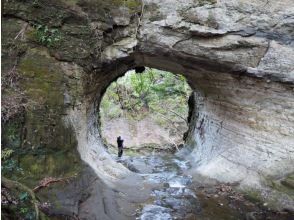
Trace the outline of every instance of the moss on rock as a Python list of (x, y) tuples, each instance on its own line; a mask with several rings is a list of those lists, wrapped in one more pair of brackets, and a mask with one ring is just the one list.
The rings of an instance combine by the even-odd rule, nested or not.
[(199, 6), (210, 5), (218, 3), (217, 2), (217, 0), (196, 0), (196, 2), (197, 2)]
[[(73, 130), (65, 125), (64, 118), (68, 106), (77, 102), (81, 94), (82, 88), (77, 87), (74, 78), (78, 73), (77, 67), (70, 68), (68, 63), (66, 69), (62, 63), (60, 63), (50, 56), (46, 48), (34, 48), (27, 51), (26, 55), (20, 60), (18, 69), (21, 74), (22, 78), (20, 86), (25, 93), (31, 104), (27, 108), (23, 118), (15, 118), (19, 122), (16, 127), (12, 121), (4, 127), (4, 135), (5, 145), (11, 147), (17, 152), (14, 157), (18, 162), (18, 166), (22, 169), (23, 173), (11, 173), (14, 179), (21, 178), (24, 183), (31, 187), (35, 186), (39, 180), (47, 176), (59, 177), (60, 176), (70, 176), (77, 173), (81, 167), (81, 161), (76, 146), (77, 144)], [(70, 101), (65, 102), (65, 93), (69, 96), (74, 103)], [(11, 139), (12, 134), (17, 134), (17, 137)]]

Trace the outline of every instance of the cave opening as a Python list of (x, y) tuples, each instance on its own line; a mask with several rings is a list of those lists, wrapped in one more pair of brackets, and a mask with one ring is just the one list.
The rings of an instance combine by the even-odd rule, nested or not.
[[(46, 211), (50, 208), (53, 218), (101, 219), (283, 219), (290, 218), (293, 210), (294, 136), (294, 73), (293, 26), (291, 1), (225, 1), (207, 0), (169, 1), (141, 0), (108, 1), (88, 0), (55, 1), (36, 0), (32, 1), (3, 1), (3, 56), (2, 65), (3, 79), (2, 116), (12, 119), (10, 124), (3, 123), (2, 130), (7, 141), (2, 143), (5, 154), (2, 159), (2, 176), (26, 185), (34, 191), (34, 187), (53, 181), (53, 185), (40, 191), (34, 201), (19, 188), (8, 204), (19, 206), (16, 211), (13, 206), (11, 211), (21, 218), (28, 218), (25, 204), (29, 204), (29, 211), (35, 207), (36, 218), (39, 208)], [(156, 68), (185, 76), (193, 91), (188, 100), (188, 114), (180, 113), (188, 123), (183, 154), (151, 154), (125, 159), (129, 150), (125, 151), (122, 160), (117, 160), (116, 136), (122, 135), (126, 147), (131, 146), (125, 135), (119, 132), (110, 132), (115, 146), (106, 148), (102, 140), (100, 107), (103, 95), (110, 84), (131, 69), (142, 73), (145, 66)], [(138, 112), (148, 113), (151, 104), (140, 100), (137, 110), (128, 117), (118, 109), (113, 124), (122, 119), (140, 119)], [(243, 197), (231, 187), (227, 183), (234, 185), (245, 192)], [(243, 199), (251, 196), (256, 202), (252, 204)], [(166, 124), (157, 108), (153, 112)], [(176, 110), (163, 105), (162, 110)], [(122, 99), (134, 103), (135, 98)], [(208, 187), (216, 182), (222, 185)], [(160, 133), (150, 128), (153, 134)], [(221, 197), (224, 193), (228, 193), (226, 198)], [(284, 210), (292, 210), (286, 215)], [(150, 137), (144, 133), (143, 138)]]
[(158, 69), (140, 66), (126, 72), (123, 76), (119, 77), (108, 86), (101, 100), (99, 107), (99, 128), (102, 139), (110, 154), (117, 154), (117, 137), (121, 136), (124, 141), (124, 155), (133, 156), (137, 154), (146, 155), (157, 152), (171, 153), (175, 153), (184, 147), (189, 127), (189, 109), (188, 100), (192, 93), (192, 90), (184, 76), (180, 74), (176, 74)]

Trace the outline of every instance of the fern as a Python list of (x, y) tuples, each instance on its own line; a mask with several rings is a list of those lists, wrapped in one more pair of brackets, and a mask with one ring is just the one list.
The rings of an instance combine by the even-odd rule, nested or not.
[(11, 157), (14, 151), (15, 150), (9, 149), (4, 149), (3, 151), (2, 149), (1, 159), (4, 160), (5, 160)]

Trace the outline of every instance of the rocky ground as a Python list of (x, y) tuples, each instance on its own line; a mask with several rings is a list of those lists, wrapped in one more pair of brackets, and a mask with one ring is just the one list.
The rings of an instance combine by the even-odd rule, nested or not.
[[(12, 90), (9, 85), (3, 93), (2, 102), (6, 104), (19, 103), (21, 106), (4, 106), (3, 110), (12, 109), (23, 109), (23, 119), (8, 120), (9, 116), (17, 115), (14, 111), (5, 113), (7, 123), (3, 125), (3, 148), (21, 153), (17, 160), (25, 175), (19, 180), (30, 187), (34, 186), (46, 176), (63, 177), (70, 175), (85, 162), (93, 169), (92, 179), (99, 178), (111, 185), (115, 184), (132, 174), (121, 165), (117, 163), (105, 152), (97, 126), (98, 106), (108, 85), (129, 70), (139, 65), (184, 74), (196, 95), (192, 118), (189, 124), (190, 132), (189, 144), (195, 149), (192, 155), (196, 171), (205, 176), (225, 182), (242, 181), (243, 186), (251, 189), (257, 185), (264, 189), (275, 186), (275, 182), (287, 177), (293, 173), (294, 144), (294, 99), (293, 92), (294, 78), (293, 65), (294, 61), (293, 38), (293, 0), (278, 1), (274, 0), (188, 0), (184, 1), (166, 0), (126, 1), (80, 0), (76, 1), (52, 0), (20, 1), (2, 1), (3, 16), (2, 29), (2, 71), (7, 76), (15, 76), (14, 71), (19, 73), (18, 89)], [(104, 195), (109, 200), (101, 202), (99, 183), (88, 193), (99, 208), (91, 210), (93, 219), (110, 215), (114, 209), (108, 210), (103, 208), (114, 200)], [(285, 207), (284, 198), (293, 195), (293, 191), (277, 191), (273, 189), (276, 193), (275, 199), (279, 207)], [(20, 127), (14, 128), (17, 140), (11, 140), (12, 121), (21, 122)], [(74, 205), (74, 214), (79, 213), (77, 202), (71, 204), (71, 198), (67, 198), (64, 205)], [(81, 177), (81, 190), (90, 184), (88, 177)], [(133, 183), (126, 192), (138, 190)], [(73, 188), (72, 193), (76, 193), (78, 188)], [(67, 190), (62, 195), (71, 195)], [(14, 142), (18, 145), (12, 148)], [(25, 94), (19, 97), (20, 92)]]
[(147, 220), (151, 219), (166, 220), (172, 219), (203, 220), (217, 220), (221, 219), (226, 220), (230, 219), (234, 220), (238, 219), (255, 220), (259, 219), (262, 220), (288, 220), (293, 219), (293, 213), (289, 210), (282, 210), (278, 211), (270, 208), (268, 203), (263, 203), (254, 196), (240, 192), (238, 188), (238, 184), (205, 183), (201, 180), (193, 179), (185, 171), (189, 170), (190, 166), (189, 162), (180, 157), (174, 155), (162, 153), (156, 155), (126, 156), (118, 161), (122, 163), (134, 172), (138, 173), (144, 177), (145, 181), (153, 186), (151, 197), (145, 203), (141, 204), (141, 209), (137, 209), (137, 219)]
[(293, 213), (289, 210), (278, 211), (273, 209), (269, 208), (267, 203), (263, 203), (248, 195), (238, 192), (238, 190), (229, 184), (218, 184), (220, 185), (209, 186), (211, 187), (203, 186), (195, 186), (195, 190), (197, 191), (197, 196), (201, 201), (203, 208), (205, 206), (203, 215), (205, 219), (211, 219), (208, 217), (212, 216), (219, 217), (218, 219), (244, 219), (249, 220), (266, 219), (270, 219), (274, 220), (279, 219), (288, 220), (293, 219)]

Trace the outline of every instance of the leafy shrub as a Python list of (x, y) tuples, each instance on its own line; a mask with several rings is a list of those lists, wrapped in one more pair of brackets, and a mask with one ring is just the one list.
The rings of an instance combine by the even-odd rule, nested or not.
[[(120, 78), (115, 82), (110, 85), (105, 94), (100, 105), (101, 117), (102, 121), (108, 119), (119, 118), (122, 114), (126, 117), (129, 116), (134, 119), (139, 120), (150, 114), (157, 115), (161, 119), (158, 121), (162, 121), (162, 117), (165, 117), (164, 121), (185, 121), (185, 117), (188, 113), (187, 101), (190, 94), (191, 90), (185, 79), (182, 75), (175, 75), (171, 73), (147, 68), (144, 73), (137, 74), (133, 71), (128, 72), (125, 76)], [(182, 115), (184, 117), (178, 117)]]
[(2, 161), (2, 164), (1, 169), (2, 173), (4, 176), (11, 175), (11, 173), (20, 172), (22, 172), (22, 169), (18, 166), (17, 161), (12, 159), (10, 159)]
[(29, 199), (29, 195), (28, 192), (21, 192), (19, 196), (19, 200), (24, 201), (28, 200)]
[(10, 158), (14, 151), (15, 150), (9, 149), (5, 149), (3, 150), (2, 150), (1, 154), (1, 158), (2, 160), (6, 160), (6, 159)]
[(22, 172), (22, 170), (18, 165), (16, 160), (12, 159), (11, 158), (14, 152), (14, 150), (8, 148), (1, 150), (1, 160), (2, 158), (1, 170), (3, 175), (7, 175), (12, 173), (13, 172)]
[(49, 46), (50, 47), (56, 45), (57, 42), (61, 40), (61, 35), (58, 29), (51, 29), (44, 25), (38, 24), (39, 25), (35, 25), (35, 30), (36, 28), (35, 35), (35, 36), (38, 42), (45, 46)]

